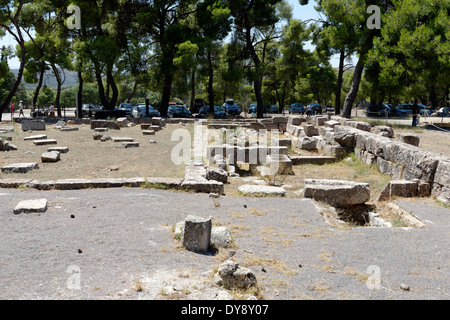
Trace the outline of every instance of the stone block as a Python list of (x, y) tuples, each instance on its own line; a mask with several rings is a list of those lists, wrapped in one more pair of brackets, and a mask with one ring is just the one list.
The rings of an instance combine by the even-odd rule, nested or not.
[(25, 136), (24, 141), (43, 140), (47, 139), (47, 135), (36, 135), (32, 136), (26, 137)]
[(153, 130), (144, 130), (142, 131), (143, 135), (155, 135), (155, 131)]
[(213, 245), (218, 248), (229, 248), (232, 243), (232, 238), (230, 230), (228, 228), (221, 226), (217, 227), (213, 227), (211, 231), (211, 235), (210, 244)]
[(41, 213), (46, 212), (48, 204), (48, 203), (47, 199), (34, 199), (32, 200), (24, 200), (19, 202), (13, 210), (14, 214), (27, 213)]
[(373, 133), (379, 135), (389, 138), (392, 138), (394, 135), (394, 131), (391, 127), (387, 126), (374, 126), (372, 130)]
[(309, 137), (316, 136), (320, 135), (319, 134), (319, 129), (313, 125), (306, 125), (304, 128), (304, 134)]
[(129, 122), (127, 118), (125, 117), (121, 117), (119, 118), (118, 118), (116, 122), (117, 122), (117, 123), (121, 128), (126, 127), (127, 127)]
[(35, 131), (46, 130), (45, 121), (43, 120), (27, 120), (21, 122), (22, 130), (24, 131), (28, 131), (30, 130)]
[(325, 125), (326, 124), (324, 123), (328, 121), (328, 117), (320, 116), (319, 116), (315, 118), (315, 123), (317, 126), (321, 126)]
[(58, 151), (56, 152), (64, 153), (68, 153), (69, 151), (69, 147), (49, 147), (47, 150), (47, 152)]
[(420, 139), (418, 135), (405, 133), (400, 133), (402, 134), (397, 134), (398, 139), (402, 142), (408, 144), (415, 146), (419, 146), (420, 140)]
[(182, 244), (187, 250), (197, 252), (208, 252), (210, 245), (212, 223), (210, 218), (203, 218), (198, 216), (190, 215), (185, 218), (184, 224), (184, 229), (182, 233)]
[(26, 173), (34, 169), (39, 169), (38, 163), (16, 163), (1, 167), (1, 171), (5, 173)]
[(418, 182), (403, 180), (391, 180), (382, 191), (379, 196), (377, 200), (380, 201), (389, 201), (393, 197), (416, 197), (418, 189)]
[(91, 129), (102, 128), (112, 129), (116, 130), (120, 130), (120, 126), (116, 121), (106, 120), (92, 120), (91, 123)]
[(258, 195), (277, 196), (285, 196), (286, 192), (284, 188), (280, 187), (271, 186), (259, 185), (242, 185), (238, 187), (238, 191), (245, 195)]
[(303, 138), (299, 138), (297, 142), (297, 147), (304, 150), (316, 150), (317, 148), (317, 139), (313, 137), (301, 137)]
[(317, 179), (305, 179), (304, 193), (304, 197), (309, 198), (329, 204), (336, 207), (347, 207), (359, 204), (362, 204), (370, 200), (370, 187), (368, 183), (359, 183), (350, 181)]
[(44, 162), (56, 162), (60, 160), (60, 152), (56, 151), (51, 151), (49, 152), (43, 153), (41, 156), (41, 161)]
[(45, 139), (41, 140), (33, 140), (33, 143), (37, 146), (48, 145), (57, 144), (57, 141), (53, 139)]

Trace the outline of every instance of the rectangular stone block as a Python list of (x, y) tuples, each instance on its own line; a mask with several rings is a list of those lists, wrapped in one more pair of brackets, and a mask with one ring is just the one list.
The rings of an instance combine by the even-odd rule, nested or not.
[(35, 199), (31, 200), (28, 200), (20, 201), (13, 210), (14, 214), (27, 213), (36, 213), (34, 212), (40, 213), (44, 212), (47, 210), (47, 206), (48, 202), (47, 199)]
[(35, 135), (33, 136), (25, 137), (24, 140), (25, 141), (40, 140), (44, 140), (47, 139), (47, 135)]
[(26, 173), (34, 169), (39, 169), (38, 163), (16, 163), (1, 167), (1, 171), (5, 173)]
[(23, 121), (21, 122), (22, 130), (25, 131), (31, 130), (33, 131), (46, 130), (45, 121), (43, 120), (26, 120), (28, 121)]
[(49, 152), (56, 151), (62, 153), (68, 153), (69, 151), (69, 147), (50, 147), (46, 150)]
[(91, 123), (91, 129), (101, 128), (105, 128), (117, 130), (120, 130), (120, 126), (116, 121), (106, 120), (92, 120)]
[(41, 140), (33, 140), (33, 143), (37, 146), (48, 145), (57, 144), (57, 141), (54, 139), (45, 139)]

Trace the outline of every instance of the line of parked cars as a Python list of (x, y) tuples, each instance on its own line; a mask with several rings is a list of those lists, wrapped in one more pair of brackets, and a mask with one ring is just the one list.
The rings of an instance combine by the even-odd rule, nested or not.
[[(394, 107), (392, 104), (382, 103), (384, 104), (378, 104), (374, 106), (369, 106), (366, 110), (366, 116), (369, 117), (406, 117), (412, 115), (412, 111), (413, 103), (405, 103)], [(419, 110), (419, 116), (431, 116), (432, 112), (431, 108), (421, 104), (418, 104)]]

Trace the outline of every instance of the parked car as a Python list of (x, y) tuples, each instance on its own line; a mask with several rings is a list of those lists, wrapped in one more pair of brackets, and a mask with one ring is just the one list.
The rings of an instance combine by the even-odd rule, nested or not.
[(45, 117), (47, 117), (49, 114), (49, 109), (47, 108), (41, 108), (43, 109), (38, 109), (30, 113), (31, 117), (35, 118), (40, 116)]
[(301, 103), (294, 103), (290, 106), (289, 110), (289, 114), (293, 114), (295, 113), (302, 114), (302, 116), (305, 112), (305, 108), (303, 104)]
[(380, 105), (378, 104), (374, 106), (369, 106), (366, 110), (366, 116), (369, 117), (385, 117), (387, 112), (388, 117), (389, 116), (395, 116), (395, 114), (392, 105), (388, 104), (382, 104)]
[(279, 109), (278, 105), (269, 105), (266, 110), (266, 112), (271, 113), (279, 113)]
[[(214, 118), (224, 118), (227, 116), (227, 112), (224, 110), (222, 106), (215, 106), (214, 109)], [(198, 113), (198, 116), (201, 117), (207, 117), (209, 113), (210, 109), (210, 105), (206, 105), (202, 107), (201, 108)]]
[(322, 114), (322, 108), (321, 104), (317, 103), (312, 103), (308, 105), (306, 109), (308, 110), (309, 106), (311, 109), (311, 113), (315, 115), (316, 114)]
[[(133, 107), (133, 109), (131, 115), (134, 118), (139, 118), (146, 117), (146, 105), (144, 104), (138, 104)], [(149, 117), (160, 117), (160, 114), (158, 110), (157, 110), (153, 107), (149, 105)]]
[(131, 115), (131, 114), (133, 110), (133, 105), (126, 103), (121, 103), (117, 109), (120, 110), (125, 111), (127, 115)]
[[(409, 103), (404, 103), (406, 104), (401, 104), (395, 108), (395, 112), (397, 116), (405, 116), (410, 115), (412, 114), (412, 110), (413, 104)], [(422, 116), (430, 116), (432, 112), (431, 109), (422, 104), (418, 104), (419, 108), (419, 115)]]
[(326, 107), (325, 105), (324, 112), (335, 112), (335, 110), (333, 106), (331, 105), (327, 105)]
[[(96, 105), (89, 103), (91, 104), (82, 104), (81, 112), (81, 116), (84, 117), (89, 117), (89, 113), (91, 112), (91, 115), (94, 115), (96, 111), (103, 110), (103, 106), (94, 106)], [(77, 118), (77, 114), (78, 110), (75, 110), (75, 115)]]
[(436, 111), (433, 115), (440, 117), (445, 117), (450, 116), (450, 108), (446, 107), (444, 107), (440, 108), (437, 112)]
[(223, 105), (222, 106), (227, 113), (231, 115), (240, 115), (242, 111), (239, 105), (235, 103), (233, 99), (227, 99)]
[(173, 118), (188, 118), (192, 117), (192, 113), (185, 105), (173, 104), (169, 104), (167, 115)]

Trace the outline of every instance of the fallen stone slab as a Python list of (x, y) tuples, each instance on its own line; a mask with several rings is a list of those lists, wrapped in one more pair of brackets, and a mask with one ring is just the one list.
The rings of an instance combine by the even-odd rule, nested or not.
[(43, 120), (28, 120), (26, 121), (22, 121), (21, 123), (22, 129), (23, 131), (27, 131), (31, 130), (33, 131), (46, 130), (45, 121)]
[(58, 180), (54, 182), (54, 189), (61, 190), (71, 190), (93, 188), (102, 188), (125, 187), (140, 187), (144, 185), (146, 181), (144, 178), (106, 178), (102, 179), (64, 179)]
[(77, 127), (62, 127), (61, 126), (60, 131), (64, 132), (75, 131), (79, 131), (79, 128)]
[(44, 140), (47, 139), (47, 135), (36, 135), (32, 136), (26, 137), (25, 136), (24, 141), (40, 140)]
[(115, 147), (118, 148), (134, 148), (139, 147), (139, 142), (125, 142), (120, 145)]
[(39, 169), (39, 167), (38, 163), (15, 163), (5, 166), (1, 167), (1, 171), (5, 173), (26, 173), (34, 169)]
[(114, 142), (134, 142), (134, 139), (133, 138), (125, 137), (111, 137), (111, 140)]
[(193, 215), (186, 216), (184, 223), (184, 227), (181, 240), (182, 244), (187, 250), (197, 252), (208, 252), (210, 245), (211, 231), (212, 227), (212, 223), (210, 218), (205, 218)]
[(94, 128), (94, 131), (99, 132), (107, 132), (108, 130), (108, 128)]
[(55, 151), (61, 153), (68, 153), (69, 151), (69, 147), (49, 147), (47, 150), (47, 152), (50, 152)]
[(14, 131), (14, 127), (1, 127), (0, 130), (2, 133), (2, 134), (5, 133), (12, 132)]
[(41, 140), (33, 140), (33, 143), (37, 146), (48, 145), (57, 144), (57, 141), (54, 139), (45, 139)]
[(418, 182), (403, 180), (391, 180), (381, 192), (377, 200), (378, 201), (389, 201), (393, 197), (413, 197), (417, 196), (418, 190)]
[(41, 157), (41, 161), (44, 162), (56, 162), (60, 160), (60, 152), (56, 151), (50, 151), (52, 152), (47, 152), (42, 154)]
[(315, 124), (318, 126), (322, 126), (328, 121), (328, 117), (324, 116), (319, 116), (315, 118)]
[(0, 151), (13, 151), (17, 150), (17, 147), (13, 144), (11, 143), (7, 140), (3, 140), (3, 138), (0, 138)]
[(144, 130), (142, 131), (143, 135), (155, 135), (155, 131), (153, 130)]
[(92, 120), (91, 123), (91, 129), (101, 128), (105, 128), (117, 130), (120, 130), (120, 126), (117, 122), (109, 120)]
[(239, 187), (238, 186), (238, 191), (243, 194), (246, 195), (255, 195), (274, 196), (285, 196), (286, 192), (284, 188), (280, 187), (271, 186), (259, 185), (243, 185)]
[(335, 207), (346, 207), (364, 203), (370, 200), (370, 187), (368, 183), (359, 183), (350, 181), (338, 180), (314, 179), (305, 179), (304, 194), (304, 198), (311, 198), (317, 201), (323, 202)]
[(48, 203), (47, 199), (34, 199), (32, 200), (24, 200), (19, 202), (13, 210), (14, 214), (27, 213), (35, 213), (35, 212), (39, 213), (46, 212)]

